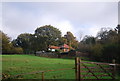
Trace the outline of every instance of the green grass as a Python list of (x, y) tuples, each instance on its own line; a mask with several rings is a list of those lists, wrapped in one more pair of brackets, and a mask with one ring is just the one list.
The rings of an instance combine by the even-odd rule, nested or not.
[[(2, 72), (7, 74), (8, 75), (12, 75), (10, 76), (23, 73), (27, 73), (37, 71), (42, 71), (51, 70), (65, 68), (73, 68), (74, 66), (74, 60), (66, 59), (49, 58), (40, 57), (27, 55), (26, 55), (2, 55)], [(73, 78), (74, 80), (74, 70), (67, 70), (65, 71), (46, 72), (45, 74), (45, 78), (47, 79), (54, 78), (62, 79), (60, 78), (68, 78), (72, 79)], [(33, 78), (37, 78), (37, 79), (41, 78), (41, 73), (37, 74), (31, 74), (23, 76), (21, 77), (27, 79)], [(71, 75), (72, 77), (68, 77), (69, 74), (69, 76)], [(56, 76), (57, 73), (57, 78)], [(51, 75), (52, 73), (52, 77)], [(70, 74), (71, 73), (73, 74)]]
[[(74, 64), (75, 66), (74, 61), (75, 63), (74, 59), (68, 59), (54, 58), (50, 58), (40, 57), (29, 55), (1, 55), (2, 57), (2, 73), (6, 75), (6, 77), (11, 76), (17, 75), (18, 74), (27, 73), (41, 71), (53, 70), (58, 69), (67, 68), (71, 68), (75, 67)], [(73, 69), (69, 69), (71, 70), (61, 70), (55, 71), (45, 72), (44, 74), (44, 78), (47, 79), (75, 79), (75, 70)], [(35, 74), (31, 74), (19, 76), (18, 78), (27, 79), (41, 79), (41, 74), (43, 73), (39, 73)], [(91, 64), (87, 64), (87, 66), (96, 66), (92, 64)], [(87, 79), (95, 79), (94, 77), (90, 78), (91, 77), (87, 77)], [(109, 79), (109, 77), (104, 77), (104, 79)], [(87, 70), (85, 69), (83, 68), (83, 70)], [(99, 74), (101, 73), (96, 73)]]

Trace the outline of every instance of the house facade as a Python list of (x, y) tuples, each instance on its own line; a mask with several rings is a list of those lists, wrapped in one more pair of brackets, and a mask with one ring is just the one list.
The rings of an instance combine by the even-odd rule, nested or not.
[(53, 51), (57, 50), (61, 50), (63, 52), (69, 52), (71, 48), (72, 49), (74, 49), (66, 44), (64, 44), (62, 45), (58, 47), (59, 46), (54, 46), (50, 45), (48, 50)]
[(57, 46), (52, 46), (50, 45), (48, 50), (51, 51), (55, 52), (53, 51), (57, 50), (61, 48)]

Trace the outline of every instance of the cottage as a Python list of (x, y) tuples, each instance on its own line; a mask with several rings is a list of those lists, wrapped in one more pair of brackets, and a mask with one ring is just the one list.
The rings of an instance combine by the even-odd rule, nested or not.
[(66, 44), (65, 44), (61, 46), (60, 45), (60, 49), (64, 52), (69, 52), (70, 51), (70, 47)]
[(58, 47), (59, 46), (49, 46), (49, 49), (47, 50), (53, 51), (57, 50), (61, 50), (63, 52), (69, 52), (71, 48), (72, 49), (74, 49), (66, 44), (64, 44)]
[(54, 51), (60, 49), (60, 47), (56, 46), (49, 46), (49, 50), (48, 48), (49, 51)]

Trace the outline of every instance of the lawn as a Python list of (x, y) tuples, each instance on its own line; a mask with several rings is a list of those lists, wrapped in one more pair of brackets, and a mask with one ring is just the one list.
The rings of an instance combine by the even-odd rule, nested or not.
[[(65, 59), (49, 58), (40, 57), (28, 55), (2, 55), (2, 72), (7, 76), (11, 76), (19, 74), (32, 72), (41, 71), (52, 70), (56, 69), (69, 68), (73, 68), (74, 66), (74, 60), (69, 59)], [(63, 78), (70, 79), (75, 79), (75, 74), (74, 70), (70, 69), (72, 70), (58, 71), (50, 72), (46, 72), (44, 78), (47, 79), (57, 78), (58, 79), (65, 79)], [(36, 73), (38, 74), (32, 74), (20, 76), (20, 78), (29, 79), (41, 79), (41, 73)]]
[[(11, 76), (9, 77), (11, 77), (15, 75), (27, 73), (42, 71), (52, 70), (59, 69), (70, 68), (74, 68), (75, 66), (74, 67), (75, 60), (73, 59), (69, 59), (55, 58), (51, 58), (39, 57), (31, 55), (2, 55), (2, 73), (7, 77)], [(74, 69), (71, 69), (67, 70), (61, 70), (55, 71), (45, 72), (44, 74), (44, 78), (47, 79), (75, 79), (75, 71)], [(42, 78), (41, 74), (42, 76), (42, 73), (35, 73), (37, 74), (32, 74), (22, 75), (18, 77), (15, 78), (28, 79), (40, 79)], [(109, 79), (109, 77), (105, 77), (105, 79)], [(91, 64), (91, 65), (88, 66), (95, 66)], [(89, 78), (88, 76), (87, 80)], [(98, 74), (100, 74), (99, 72)], [(93, 78), (94, 80), (94, 77)]]

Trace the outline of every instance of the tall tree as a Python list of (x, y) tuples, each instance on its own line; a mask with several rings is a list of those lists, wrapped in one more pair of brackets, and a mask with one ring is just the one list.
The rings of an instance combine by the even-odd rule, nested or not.
[(91, 48), (96, 44), (96, 40), (95, 37), (86, 35), (79, 44), (79, 47), (78, 47), (81, 52), (88, 52), (86, 53), (90, 52), (89, 53), (91, 52)]
[(39, 48), (41, 48), (45, 47), (44, 50), (47, 50), (47, 47), (50, 45), (59, 45), (61, 42), (61, 31), (58, 29), (50, 25), (47, 25), (40, 27), (35, 30), (35, 37), (37, 38), (38, 42), (39, 44), (40, 42)]
[(67, 40), (67, 44), (73, 47), (73, 48), (77, 48), (78, 46), (78, 41), (77, 41), (75, 36), (74, 38), (74, 36), (71, 32), (67, 32), (65, 36), (64, 34), (64, 38)]
[(24, 51), (24, 53), (28, 53), (32, 50), (30, 49), (32, 45), (31, 46), (31, 41), (30, 41), (32, 34), (26, 33), (22, 33), (24, 34), (20, 34), (17, 38), (18, 39), (13, 40), (12, 42), (15, 47), (22, 47)]
[(101, 28), (101, 30), (97, 33), (97, 37), (96, 38), (100, 41), (98, 42), (103, 44), (107, 43), (108, 37), (109, 32), (108, 34), (109, 30), (111, 30), (111, 28)]
[(1, 31), (0, 32), (0, 37), (1, 35), (0, 40), (2, 40), (2, 53), (9, 53), (11, 48), (10, 39), (11, 38), (6, 35), (8, 34), (6, 34)]
[(96, 41), (95, 37), (86, 35), (81, 42), (85, 44), (92, 45), (96, 43), (95, 39)]

